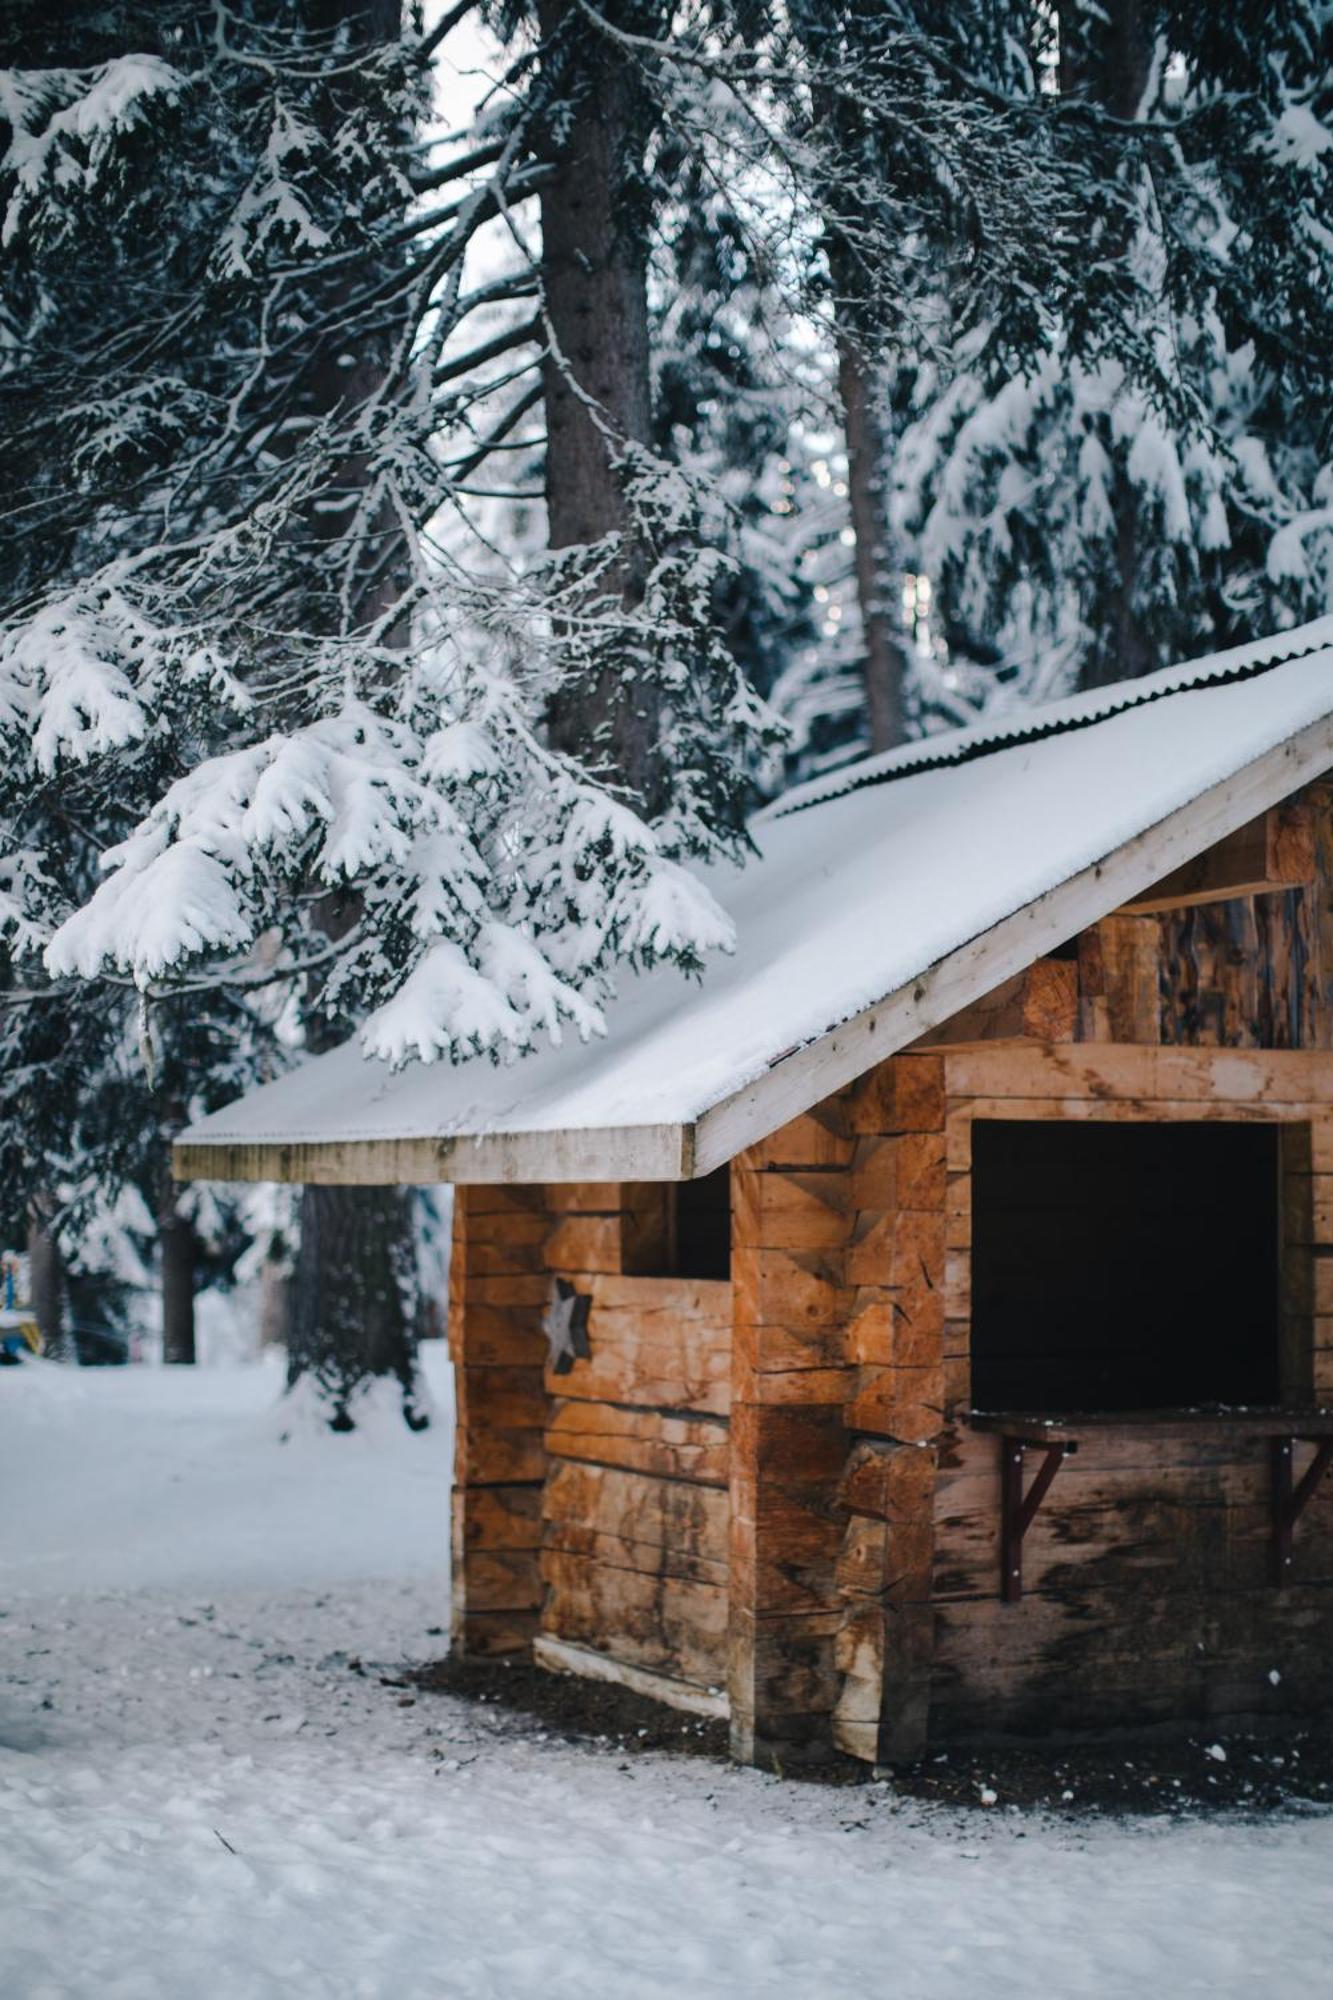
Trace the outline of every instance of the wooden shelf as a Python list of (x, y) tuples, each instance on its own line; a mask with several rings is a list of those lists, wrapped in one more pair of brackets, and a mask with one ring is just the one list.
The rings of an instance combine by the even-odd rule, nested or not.
[[(1283, 1586), (1290, 1568), (1295, 1527), (1333, 1462), (1333, 1410), (1247, 1407), (1242, 1409), (1171, 1410), (1067, 1416), (1053, 1413), (965, 1412), (962, 1419), (974, 1430), (999, 1437), (1001, 1499), (1000, 1594), (1006, 1603), (1019, 1603), (1023, 1592), (1023, 1542), (1065, 1459), (1094, 1437), (1135, 1432), (1232, 1442), (1242, 1438), (1266, 1441), (1269, 1447), (1271, 1504), (1271, 1575), (1274, 1585)], [(1299, 1481), (1294, 1476), (1293, 1453), (1297, 1441), (1317, 1446), (1314, 1458)], [(1030, 1448), (1044, 1453), (1040, 1468), (1025, 1491), (1024, 1458)]]
[(1266, 1438), (1285, 1437), (1311, 1438), (1333, 1436), (1333, 1408), (1247, 1407), (1232, 1410), (1212, 1408), (1070, 1415), (1055, 1413), (967, 1411), (959, 1419), (974, 1430), (1039, 1446), (1078, 1442), (1115, 1432), (1149, 1432), (1158, 1436), (1180, 1436), (1227, 1441), (1242, 1437)]

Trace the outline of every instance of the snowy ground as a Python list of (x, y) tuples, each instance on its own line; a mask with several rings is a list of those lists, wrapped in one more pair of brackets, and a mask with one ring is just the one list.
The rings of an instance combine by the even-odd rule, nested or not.
[(722, 1995), (953, 2000), (954, 1996), (1300, 1995), (1324, 1990), (1333, 1935), (1333, 1818), (1059, 1823), (1006, 1810), (947, 1812), (896, 1799), (885, 1785), (834, 1791), (710, 1765), (565, 1744), (451, 1696), (420, 1697), (388, 1685), (403, 1658), (439, 1653), (446, 1612), (447, 1431), (275, 1443), (271, 1370), (61, 1372), (41, 1367), (0, 1372), (0, 1450), (6, 1516), (0, 1552), (0, 1994), (7, 2000), (354, 2000), (630, 2000)]

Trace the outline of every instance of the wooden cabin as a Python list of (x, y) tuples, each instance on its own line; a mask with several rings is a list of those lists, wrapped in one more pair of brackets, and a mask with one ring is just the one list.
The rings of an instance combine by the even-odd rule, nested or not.
[(186, 1176), (458, 1183), (449, 1328), (457, 1374), (453, 1637), (465, 1653), (534, 1655), (554, 1669), (622, 1680), (687, 1709), (729, 1715), (735, 1756), (780, 1763), (837, 1751), (884, 1763), (971, 1738), (1310, 1713), (1329, 1706), (1333, 1631), (1333, 1310), (1333, 619), (1252, 648), (889, 753), (790, 794), (756, 821), (757, 862), (709, 879), (738, 922), (739, 950), (694, 986), (665, 970), (629, 982), (602, 1044), (542, 1052), (511, 1068), (385, 1072), (350, 1048), (316, 1060), (187, 1133), (177, 1159)]

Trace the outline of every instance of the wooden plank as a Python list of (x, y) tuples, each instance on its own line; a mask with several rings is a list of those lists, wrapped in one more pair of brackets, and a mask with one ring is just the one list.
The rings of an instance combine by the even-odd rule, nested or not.
[(576, 1282), (591, 1295), (588, 1329), (590, 1357), (576, 1361), (566, 1374), (547, 1374), (547, 1389), (562, 1397), (720, 1414), (726, 1413), (730, 1401), (731, 1287), (723, 1282), (683, 1279), (632, 1280), (615, 1275)]
[(681, 1416), (655, 1410), (620, 1408), (606, 1403), (554, 1400), (543, 1440), (551, 1457), (653, 1474), (659, 1477), (725, 1487), (728, 1479), (729, 1438), (726, 1420), (717, 1417)]
[(853, 1133), (885, 1135), (936, 1131), (942, 1126), (945, 1079), (944, 1063), (938, 1055), (905, 1053), (878, 1065), (857, 1079), (848, 1097), (848, 1122)]
[(842, 1168), (851, 1162), (854, 1140), (847, 1127), (845, 1102), (841, 1096), (833, 1094), (761, 1138), (737, 1157), (737, 1164), (756, 1170), (775, 1168), (786, 1171)]
[(1327, 892), (1320, 886), (1170, 912), (1157, 919), (1162, 929), (1163, 1041), (1179, 1044), (1269, 1048), (1314, 1048), (1321, 1047), (1322, 991), (1317, 968), (1321, 951), (1317, 909)]
[(573, 1526), (595, 1535), (616, 1536), (664, 1553), (697, 1559), (725, 1571), (727, 1561), (729, 1502), (726, 1490), (623, 1470), (563, 1461), (551, 1466), (542, 1498), (541, 1515), (548, 1526)]
[(1316, 879), (1315, 830), (1311, 809), (1301, 801), (1289, 800), (1261, 814), (1125, 902), (1125, 911), (1140, 915), (1308, 885)]
[[(553, 1183), (543, 1188), (543, 1209), (550, 1216), (570, 1214), (617, 1216), (622, 1212), (624, 1201), (622, 1182), (589, 1182)], [(486, 1199), (493, 1199), (505, 1191), (486, 1189)]]
[(494, 1550), (539, 1549), (542, 1538), (541, 1506), (543, 1489), (535, 1484), (476, 1486), (471, 1492), (458, 1488), (453, 1495), (455, 1522), (458, 1533), (458, 1546), (468, 1551), (475, 1549)]
[(850, 1201), (855, 1210), (890, 1209), (934, 1210), (943, 1205), (945, 1193), (945, 1151), (942, 1127), (928, 1131), (890, 1136), (866, 1135), (858, 1138), (852, 1166)]
[(671, 1676), (627, 1664), (606, 1653), (539, 1633), (533, 1643), (533, 1655), (537, 1663), (553, 1671), (624, 1686), (639, 1694), (689, 1714), (712, 1719), (726, 1720), (730, 1707), (723, 1689), (704, 1689)]
[(465, 1600), (455, 1598), (453, 1608), (453, 1646), (471, 1658), (490, 1658), (531, 1653), (539, 1627), (538, 1610), (493, 1612), (469, 1609)]
[(1021, 1606), (1006, 1605), (997, 1597), (981, 1602), (940, 1603), (936, 1607), (936, 1659), (939, 1676), (1038, 1695), (1044, 1669), (1076, 1672), (1094, 1698), (1119, 1665), (1121, 1682), (1148, 1688), (1173, 1665), (1198, 1669), (1211, 1657), (1233, 1664), (1248, 1657), (1267, 1670), (1293, 1645), (1304, 1645), (1326, 1665), (1328, 1645), (1333, 1636), (1333, 1585), (1322, 1583), (1275, 1593), (1270, 1584), (1257, 1583), (1250, 1588), (1202, 1595), (1191, 1589), (1148, 1588), (1128, 1595), (1122, 1586), (1024, 1598)]
[(945, 1424), (945, 1383), (941, 1365), (922, 1367), (862, 1367), (858, 1372), (857, 1386), (845, 1409), (847, 1428), (905, 1442), (922, 1443), (934, 1439)]
[(947, 1057), (947, 1085), (949, 1098), (1005, 1097), (1087, 1101), (1218, 1102), (1283, 1108), (1277, 1116), (1312, 1115), (1312, 1107), (1333, 1105), (1333, 1060), (1323, 1051), (1225, 1049), (1078, 1044), (1071, 1046), (958, 1051)]
[(471, 1363), (478, 1366), (517, 1365), (543, 1369), (549, 1346), (541, 1325), (541, 1309), (537, 1307), (507, 1307), (470, 1303), (460, 1300), (450, 1307), (451, 1346), (457, 1342), (454, 1330), (466, 1326), (466, 1354)]
[[(487, 1655), (526, 1650), (535, 1631), (540, 1601), (540, 1483), (547, 1464), (542, 1435), (547, 1409), (540, 1370), (544, 1351), (533, 1304), (507, 1301), (510, 1287), (533, 1284), (522, 1268), (545, 1227), (539, 1189), (523, 1189), (520, 1198), (489, 1202), (468, 1188), (456, 1196), (450, 1276), (450, 1346), (456, 1383), (455, 1484), (452, 1505), (453, 1588), (451, 1617), (454, 1645), (460, 1653)], [(477, 1303), (478, 1291), (501, 1294)]]
[[(455, 1619), (469, 1620), (477, 1613), (540, 1611), (542, 1591), (535, 1551), (509, 1549), (497, 1550), (477, 1549), (469, 1554), (464, 1573), (456, 1582), (457, 1595), (452, 1609)], [(465, 1642), (467, 1651), (471, 1651), (470, 1642)]]
[(945, 1225), (943, 1209), (927, 1210), (892, 1208), (886, 1211), (866, 1210), (858, 1215), (855, 1236), (848, 1249), (845, 1268), (847, 1284), (855, 1285), (877, 1285), (909, 1292), (937, 1290), (945, 1280)]
[[(733, 1751), (742, 1761), (828, 1753), (832, 1741), (827, 1720), (840, 1683), (833, 1656), (841, 1615), (835, 1568), (845, 1520), (837, 1495), (847, 1447), (842, 1418), (847, 1371), (838, 1369), (787, 1376), (769, 1371), (771, 1328), (738, 1320), (736, 1332), (737, 1394), (733, 1401), (730, 1548), (731, 1640), (729, 1670)], [(743, 1400), (746, 1356), (764, 1394), (775, 1384), (796, 1384), (800, 1397), (778, 1404)], [(830, 1399), (823, 1405), (810, 1400), (810, 1382)]]
[(751, 1171), (739, 1166), (733, 1172), (733, 1215), (737, 1241), (749, 1247), (798, 1251), (837, 1249), (846, 1239), (850, 1226), (847, 1177), (843, 1172)]
[(755, 1249), (739, 1243), (733, 1250), (733, 1280), (736, 1322), (785, 1327), (838, 1328), (846, 1322), (852, 1292), (842, 1278), (842, 1260), (837, 1256), (824, 1257), (816, 1253), (795, 1254), (775, 1249)]
[(1306, 793), (1315, 819), (1315, 839), (1318, 876), (1316, 886), (1305, 895), (1305, 906), (1309, 952), (1307, 970), (1307, 990), (1309, 997), (1307, 1046), (1333, 1050), (1333, 784), (1315, 784)]
[(1081, 935), (1078, 942), (1079, 1034), (1081, 1040), (1150, 1046), (1161, 1042), (1161, 1006), (1159, 988), (1161, 929), (1157, 919), (1118, 913), (1103, 919)]
[(566, 1214), (551, 1218), (539, 1253), (545, 1270), (577, 1276), (584, 1274), (619, 1275), (622, 1261), (622, 1224), (619, 1212), (612, 1215)]
[(461, 1136), (404, 1135), (396, 1138), (324, 1140), (184, 1140), (173, 1147), (172, 1172), (179, 1179), (271, 1180), (285, 1183), (375, 1185), (492, 1184), (690, 1179), (703, 1171), (694, 1160), (693, 1127), (686, 1122), (485, 1133)]
[(1288, 1174), (1284, 1179), (1283, 1211), (1285, 1241), (1294, 1244), (1333, 1246), (1333, 1175), (1304, 1175)]
[(971, 1127), (977, 1119), (1067, 1120), (1091, 1122), (1223, 1122), (1280, 1124), (1327, 1116), (1319, 1106), (1234, 1100), (1125, 1098), (1023, 1097), (996, 1096), (953, 1101), (946, 1126), (946, 1159), (951, 1173), (967, 1172), (971, 1165)]
[[(546, 1524), (541, 1547), (568, 1555), (581, 1557), (608, 1567), (648, 1577), (662, 1577), (701, 1582), (726, 1588), (728, 1581), (727, 1560), (717, 1561), (681, 1549), (601, 1531), (577, 1521), (562, 1520)], [(710, 1489), (696, 1487), (686, 1490), (702, 1492)]]
[(743, 1606), (733, 1609), (728, 1684), (730, 1700), (732, 1754), (738, 1761), (758, 1764), (782, 1772), (795, 1763), (825, 1757), (832, 1744), (831, 1719), (843, 1683), (835, 1655), (846, 1612), (842, 1606), (800, 1614), (784, 1613), (768, 1619)]
[(940, 1361), (944, 1350), (944, 1300), (939, 1288), (899, 1291), (865, 1285), (857, 1289), (846, 1331), (845, 1352), (848, 1363), (919, 1368)]
[(1042, 957), (911, 1045), (914, 1051), (930, 1052), (962, 1045), (982, 1045), (998, 1041), (1033, 1040), (1044, 1042), (1074, 1041), (1079, 1019), (1079, 971), (1075, 962)]
[(708, 1322), (729, 1320), (731, 1308), (730, 1284), (725, 1280), (666, 1277), (649, 1277), (608, 1273), (597, 1275), (591, 1288), (596, 1308), (600, 1311), (671, 1315)]
[(728, 1627), (728, 1592), (722, 1585), (644, 1574), (547, 1547), (541, 1556), (541, 1574), (546, 1590), (541, 1629), (554, 1638), (611, 1652), (624, 1663), (663, 1672), (683, 1681), (720, 1688), (724, 1684)]

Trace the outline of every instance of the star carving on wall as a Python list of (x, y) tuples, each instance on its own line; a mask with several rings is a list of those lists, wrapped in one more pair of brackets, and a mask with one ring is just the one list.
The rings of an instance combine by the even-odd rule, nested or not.
[(548, 1343), (550, 1369), (557, 1374), (569, 1373), (576, 1359), (590, 1358), (588, 1327), (591, 1300), (588, 1294), (580, 1292), (565, 1279), (557, 1277), (554, 1281), (542, 1324)]

